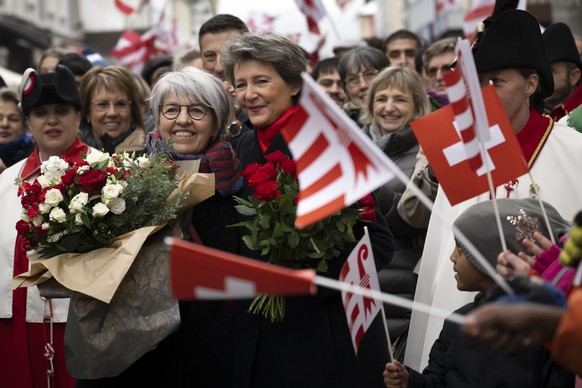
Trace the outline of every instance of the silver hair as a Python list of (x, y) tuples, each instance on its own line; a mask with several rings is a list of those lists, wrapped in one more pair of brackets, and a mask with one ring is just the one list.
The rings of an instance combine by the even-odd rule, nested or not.
[[(271, 64), (286, 84), (293, 86), (301, 86), (302, 82), (301, 73), (306, 71), (306, 64), (304, 55), (299, 46), (292, 42), (282, 35), (270, 32), (250, 32), (233, 36), (229, 41), (222, 46), (221, 59), (227, 79), (234, 85), (235, 78), (234, 73), (235, 66), (246, 60), (257, 60), (266, 63)], [(293, 103), (296, 104), (299, 98), (299, 94), (293, 97)]]
[(157, 126), (159, 126), (161, 107), (167, 97), (172, 96), (194, 102), (201, 103), (209, 108), (214, 118), (215, 124), (217, 131), (213, 141), (215, 141), (223, 135), (227, 127), (233, 118), (233, 107), (231, 98), (224, 85), (218, 78), (211, 74), (196, 68), (191, 67), (187, 67), (179, 71), (174, 71), (166, 73), (156, 82), (149, 99), (150, 108)]
[(417, 72), (404, 66), (397, 65), (386, 68), (380, 72), (372, 82), (367, 93), (366, 100), (360, 119), (363, 124), (371, 124), (373, 120), (373, 109), (375, 94), (379, 91), (391, 87), (404, 91), (410, 91), (413, 98), (414, 113), (414, 120), (430, 113), (430, 103), (427, 95), (425, 91), (420, 77)]

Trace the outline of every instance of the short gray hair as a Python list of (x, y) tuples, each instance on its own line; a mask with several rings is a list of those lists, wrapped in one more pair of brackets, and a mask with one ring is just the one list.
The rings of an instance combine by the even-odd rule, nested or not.
[[(222, 46), (221, 59), (227, 79), (234, 85), (235, 78), (234, 73), (235, 66), (246, 60), (255, 60), (270, 64), (274, 67), (277, 72), (287, 85), (298, 86), (302, 86), (302, 80), (301, 73), (306, 71), (306, 64), (304, 54), (298, 46), (282, 35), (270, 32), (251, 32), (234, 36)], [(298, 102), (299, 94), (294, 97), (293, 104)]]
[(161, 107), (167, 97), (171, 95), (194, 102), (201, 103), (210, 109), (214, 118), (217, 131), (214, 141), (223, 135), (227, 127), (233, 118), (233, 111), (231, 98), (223, 84), (218, 78), (211, 74), (196, 68), (191, 67), (187, 67), (180, 71), (174, 71), (166, 73), (157, 81), (152, 91), (149, 101), (154, 120), (157, 126), (159, 126)]
[(386, 68), (378, 74), (371, 84), (367, 93), (365, 105), (362, 110), (361, 118), (361, 122), (365, 124), (370, 124), (374, 121), (373, 114), (373, 108), (375, 95), (379, 90), (383, 90), (390, 87), (398, 89), (402, 91), (409, 91), (413, 97), (414, 115), (414, 120), (430, 113), (430, 104), (422, 83), (421, 79), (417, 72), (404, 66), (397, 65)]

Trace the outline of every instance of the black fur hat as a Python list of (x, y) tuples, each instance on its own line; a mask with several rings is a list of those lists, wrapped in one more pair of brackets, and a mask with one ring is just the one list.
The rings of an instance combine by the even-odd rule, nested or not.
[(554, 62), (565, 61), (575, 63), (582, 71), (582, 62), (580, 58), (573, 35), (570, 29), (566, 24), (559, 22), (560, 23), (555, 23), (546, 28), (546, 29), (542, 35), (550, 64)]
[(488, 28), (483, 32), (474, 48), (474, 58), (478, 73), (482, 73), (511, 68), (536, 70), (540, 76), (540, 83), (543, 89), (542, 96), (547, 97), (553, 93), (553, 78), (538, 21), (533, 15), (525, 11), (513, 9), (503, 12), (493, 20)]
[(63, 103), (73, 105), (78, 112), (81, 108), (81, 102), (76, 84), (75, 79), (71, 71), (64, 66), (58, 65), (55, 73), (51, 73), (37, 74), (35, 70), (30, 68), (24, 72), (20, 88), (21, 102), (21, 108), (25, 116), (28, 116), (31, 108), (44, 105)]

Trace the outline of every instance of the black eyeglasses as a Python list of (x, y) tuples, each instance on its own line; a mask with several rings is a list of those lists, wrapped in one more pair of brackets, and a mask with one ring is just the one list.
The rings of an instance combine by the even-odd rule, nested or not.
[(160, 106), (161, 113), (164, 117), (169, 120), (173, 120), (177, 119), (180, 114), (183, 107), (187, 107), (187, 111), (190, 118), (197, 121), (203, 119), (207, 115), (209, 108), (201, 104), (194, 104), (190, 105), (186, 104), (165, 103)]

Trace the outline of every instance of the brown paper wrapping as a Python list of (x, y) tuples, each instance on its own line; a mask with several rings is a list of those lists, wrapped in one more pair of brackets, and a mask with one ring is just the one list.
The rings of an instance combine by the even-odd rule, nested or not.
[[(58, 255), (47, 259), (39, 259), (34, 253), (29, 256), (30, 268), (28, 272), (18, 275), (13, 280), (12, 285), (13, 289), (37, 285), (53, 277), (63, 286), (73, 291), (79, 292), (104, 302), (109, 303), (147, 238), (165, 226), (163, 225), (144, 227), (112, 239), (108, 247), (101, 248), (85, 253), (70, 253)], [(189, 172), (183, 173), (178, 187), (169, 197), (175, 197), (180, 192), (187, 191), (191, 192), (182, 209), (187, 210), (215, 194), (214, 174), (205, 174), (194, 172), (198, 170), (199, 161), (180, 161), (179, 166)]]

